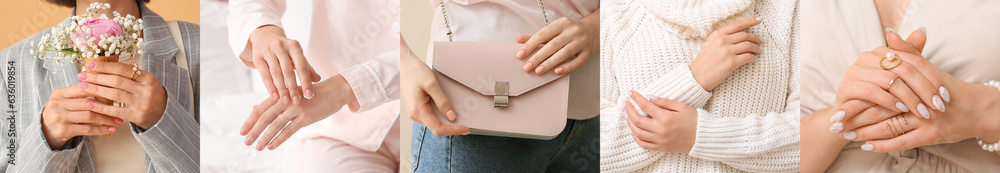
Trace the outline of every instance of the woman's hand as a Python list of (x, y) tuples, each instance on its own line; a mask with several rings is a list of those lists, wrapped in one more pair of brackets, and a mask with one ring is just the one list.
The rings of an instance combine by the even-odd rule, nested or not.
[(167, 96), (163, 87), (154, 76), (146, 71), (140, 70), (135, 74), (139, 74), (134, 79), (130, 79), (133, 74), (133, 66), (127, 64), (116, 62), (90, 62), (85, 65), (89, 72), (79, 73), (78, 77), (81, 82), (78, 87), (90, 96), (106, 98), (124, 104), (124, 107), (113, 106), (98, 102), (88, 101), (85, 106), (90, 111), (97, 113), (125, 119), (130, 121), (144, 130), (150, 128), (158, 122), (163, 115), (166, 107)]
[[(527, 35), (516, 37), (517, 42), (524, 44), (521, 49), (517, 52), (516, 57), (521, 60), (532, 54), (540, 44), (546, 44), (528, 59), (523, 68), (525, 72), (534, 72), (540, 76), (555, 67), (553, 71), (557, 74), (567, 74), (582, 66), (589, 60), (599, 54), (600, 46), (600, 10), (598, 10), (581, 19), (572, 19), (564, 17), (557, 20), (541, 29), (533, 35)], [(574, 56), (577, 58), (569, 59)]]
[[(300, 44), (295, 40), (290, 39), (285, 36), (282, 29), (273, 25), (266, 25), (255, 30), (251, 33), (250, 40), (250, 44), (252, 48), (252, 57), (240, 57), (244, 64), (250, 67), (257, 69), (271, 97), (279, 98), (284, 103), (300, 104), (302, 97), (309, 99), (313, 97), (312, 82), (318, 82), (321, 78), (309, 64), (305, 58)], [(301, 89), (296, 81), (296, 73), (301, 83)]]
[[(275, 149), (279, 146), (301, 128), (321, 120), (340, 110), (346, 104), (356, 105), (357, 99), (353, 92), (351, 87), (342, 76), (338, 75), (316, 84), (317, 95), (321, 96), (314, 99), (303, 100), (301, 104), (288, 104), (279, 102), (277, 97), (269, 97), (259, 104), (254, 106), (253, 111), (241, 128), (240, 134), (246, 136), (245, 145), (250, 145), (259, 137), (260, 139), (255, 148), (259, 151), (266, 147), (271, 150)], [(359, 108), (355, 106), (348, 106), (353, 112)], [(263, 136), (259, 136), (266, 129), (266, 133)]]
[(649, 117), (641, 116), (630, 103), (626, 102), (625, 107), (628, 116), (627, 120), (634, 140), (640, 146), (644, 149), (672, 153), (686, 153), (690, 151), (695, 142), (696, 136), (698, 112), (693, 108), (685, 104), (664, 98), (647, 100), (639, 93), (632, 91), (631, 97), (639, 107), (649, 115)]
[[(912, 61), (915, 65), (914, 72), (927, 73), (940, 77), (939, 82), (943, 85), (939, 90), (945, 102), (949, 103), (948, 111), (926, 119), (908, 118), (904, 116), (902, 122), (888, 120), (860, 128), (855, 131), (856, 137), (855, 141), (867, 141), (861, 149), (877, 152), (885, 152), (900, 151), (922, 146), (956, 142), (973, 137), (977, 137), (987, 142), (995, 142), (1000, 140), (1000, 117), (996, 116), (1000, 111), (1000, 91), (992, 87), (962, 81), (935, 66), (918, 54), (909, 54), (908, 52), (918, 51), (923, 47), (923, 42), (904, 42), (895, 32), (887, 35), (887, 41), (893, 50), (904, 50), (901, 56), (904, 61)], [(907, 133), (891, 139), (890, 128), (895, 128)], [(907, 39), (908, 41), (916, 35), (925, 38), (923, 31), (917, 31)], [(943, 86), (955, 89), (952, 95)], [(941, 102), (939, 98), (934, 98), (932, 102)], [(950, 99), (951, 95), (956, 99)], [(887, 128), (885, 124), (889, 124)]]
[(121, 125), (123, 119), (93, 112), (85, 106), (91, 102), (95, 102), (95, 100), (87, 98), (89, 96), (78, 84), (67, 87), (53, 90), (45, 106), (41, 116), (43, 134), (49, 147), (55, 150), (60, 150), (70, 138), (78, 136), (103, 135), (107, 135), (117, 131), (116, 126)]
[(401, 37), (401, 56), (400, 61), (401, 95), (406, 107), (409, 118), (414, 121), (423, 124), (436, 136), (466, 135), (472, 132), (468, 127), (464, 126), (445, 125), (441, 123), (432, 110), (432, 106), (436, 106), (444, 115), (450, 121), (454, 121), (457, 117), (450, 101), (441, 89), (432, 70), (413, 54), (405, 41)]
[[(914, 70), (916, 68), (913, 64), (901, 62), (903, 57), (908, 57), (914, 54), (919, 55), (926, 37), (923, 31), (915, 31), (908, 40), (920, 47), (913, 47), (893, 32), (888, 32), (886, 37), (891, 46), (901, 47), (900, 43), (907, 45), (907, 49), (891, 50), (901, 59), (889, 60), (878, 56), (889, 52), (888, 48), (881, 47), (871, 52), (863, 52), (848, 71), (840, 85), (835, 103), (836, 110), (830, 118), (832, 124), (829, 129), (832, 133), (842, 133), (857, 127), (880, 122), (896, 115), (914, 110), (917, 114), (926, 119), (937, 113), (930, 110), (917, 93), (933, 92), (926, 99), (934, 101), (935, 109), (944, 110), (943, 102), (936, 91), (926, 91), (933, 81), (939, 81), (937, 75), (926, 76)], [(894, 61), (896, 66), (887, 70), (882, 66), (886, 64), (892, 65)], [(845, 139), (854, 135), (850, 133), (844, 133)], [(856, 116), (860, 116), (860, 119), (851, 119)], [(922, 90), (916, 90), (912, 88), (925, 88)], [(947, 93), (941, 86), (943, 93)]]
[(761, 51), (758, 45), (762, 43), (757, 35), (742, 31), (761, 23), (760, 18), (751, 17), (731, 23), (711, 33), (704, 43), (699, 51), (697, 56), (690, 66), (691, 72), (698, 83), (707, 91), (711, 91), (717, 86), (731, 73), (739, 67), (747, 63), (754, 61)]

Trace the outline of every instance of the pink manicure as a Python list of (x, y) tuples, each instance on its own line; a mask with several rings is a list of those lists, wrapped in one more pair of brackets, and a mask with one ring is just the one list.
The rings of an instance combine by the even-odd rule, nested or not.
[(89, 85), (87, 83), (81, 82), (79, 84), (80, 89), (85, 89), (89, 88)]
[(79, 73), (78, 76), (79, 80), (81, 80), (81, 81), (86, 79), (87, 77), (88, 76), (84, 73)]
[(90, 62), (86, 64), (86, 67), (89, 69), (93, 69), (96, 65), (94, 62)]

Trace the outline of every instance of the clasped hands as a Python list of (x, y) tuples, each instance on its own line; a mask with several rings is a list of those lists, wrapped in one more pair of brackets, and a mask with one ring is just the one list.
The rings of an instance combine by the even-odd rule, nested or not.
[(976, 96), (977, 92), (984, 91), (978, 94), (996, 94), (986, 86), (964, 82), (945, 72), (924, 58), (921, 53), (927, 39), (925, 30), (914, 31), (905, 41), (891, 29), (886, 29), (886, 40), (888, 47), (882, 46), (860, 54), (854, 64), (849, 67), (846, 75), (839, 86), (834, 106), (820, 111), (818, 115), (829, 116), (829, 131), (842, 139), (851, 141), (867, 141), (860, 148), (865, 151), (882, 152), (900, 151), (922, 146), (956, 142), (973, 137), (996, 140), (996, 134), (991, 135), (987, 133), (995, 133), (996, 125), (988, 122), (996, 122), (995, 117), (986, 116), (982, 111), (996, 109), (990, 107), (990, 101)]

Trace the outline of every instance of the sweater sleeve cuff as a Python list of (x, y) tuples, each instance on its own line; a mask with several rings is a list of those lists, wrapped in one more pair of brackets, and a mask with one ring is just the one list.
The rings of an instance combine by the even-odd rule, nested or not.
[(653, 95), (661, 98), (665, 98), (683, 103), (695, 108), (700, 108), (704, 107), (709, 99), (711, 98), (712, 94), (704, 89), (695, 79), (688, 65), (678, 65), (673, 68), (670, 71), (656, 79), (639, 90), (640, 94)]
[(713, 114), (703, 109), (698, 109), (698, 119), (695, 143), (688, 154), (693, 157), (702, 158), (709, 158), (706, 160), (713, 160), (717, 161), (723, 158), (730, 158), (747, 152), (742, 150), (741, 145), (731, 145), (735, 143), (748, 143), (744, 139), (743, 135), (747, 134), (744, 128), (733, 127), (734, 124), (744, 124), (739, 118), (713, 118)]

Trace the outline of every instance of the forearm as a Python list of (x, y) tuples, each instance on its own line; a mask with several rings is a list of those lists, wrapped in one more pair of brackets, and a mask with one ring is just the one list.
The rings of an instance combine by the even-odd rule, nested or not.
[(801, 172), (824, 172), (833, 162), (839, 154), (843, 147), (850, 143), (846, 139), (838, 138), (836, 134), (829, 132), (825, 126), (831, 123), (822, 115), (833, 115), (832, 108), (827, 108), (816, 111), (811, 114), (806, 116), (801, 119), (801, 152)]

